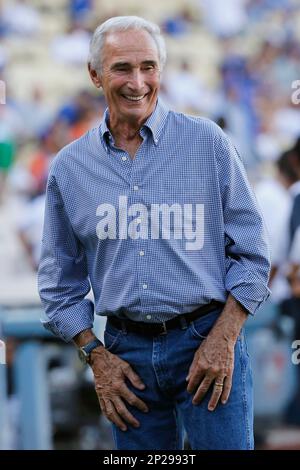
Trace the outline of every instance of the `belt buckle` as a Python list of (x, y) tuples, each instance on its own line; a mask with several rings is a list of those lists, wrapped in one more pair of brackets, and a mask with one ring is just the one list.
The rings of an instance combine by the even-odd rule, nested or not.
[(161, 325), (163, 329), (163, 330), (160, 334), (160, 335), (164, 335), (167, 334), (167, 329), (166, 322), (162, 322)]

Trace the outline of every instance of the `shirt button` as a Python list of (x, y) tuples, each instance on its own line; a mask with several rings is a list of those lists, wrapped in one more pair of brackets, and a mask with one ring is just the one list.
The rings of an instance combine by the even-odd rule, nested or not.
[(147, 289), (148, 287), (148, 285), (147, 284), (143, 284), (142, 288), (143, 286), (143, 289)]
[(133, 191), (138, 191), (139, 189), (140, 188), (136, 185), (134, 185), (133, 189), (135, 190)]
[(152, 318), (151, 315), (148, 315), (145, 317), (149, 320)]
[(136, 220), (138, 224), (141, 224), (142, 222), (141, 218), (137, 218)]
[(127, 157), (126, 156), (122, 156), (122, 160), (125, 161), (127, 160)]
[(142, 249), (139, 253), (140, 256), (144, 256), (144, 254), (145, 254), (143, 250)]

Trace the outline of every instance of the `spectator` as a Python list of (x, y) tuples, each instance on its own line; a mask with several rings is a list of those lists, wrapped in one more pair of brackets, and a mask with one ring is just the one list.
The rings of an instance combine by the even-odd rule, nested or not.
[(11, 34), (28, 37), (33, 36), (38, 34), (41, 28), (41, 18), (37, 10), (33, 7), (27, 4), (27, 0), (15, 0), (7, 6), (5, 1), (2, 11), (2, 24), (5, 31), (9, 34)]

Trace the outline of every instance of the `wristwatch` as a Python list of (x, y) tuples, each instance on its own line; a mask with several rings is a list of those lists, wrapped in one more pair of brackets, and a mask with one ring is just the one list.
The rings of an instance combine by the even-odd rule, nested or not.
[(82, 362), (85, 364), (89, 364), (90, 362), (90, 356), (92, 351), (96, 348), (100, 346), (103, 346), (103, 344), (98, 338), (95, 339), (83, 346), (78, 349), (78, 354), (81, 361)]

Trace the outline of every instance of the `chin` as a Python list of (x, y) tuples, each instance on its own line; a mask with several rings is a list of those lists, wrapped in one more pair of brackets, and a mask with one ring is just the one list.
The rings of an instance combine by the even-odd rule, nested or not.
[(141, 118), (145, 115), (146, 115), (149, 108), (147, 107), (143, 108), (135, 109), (124, 109), (124, 115), (130, 118)]

